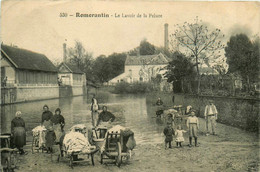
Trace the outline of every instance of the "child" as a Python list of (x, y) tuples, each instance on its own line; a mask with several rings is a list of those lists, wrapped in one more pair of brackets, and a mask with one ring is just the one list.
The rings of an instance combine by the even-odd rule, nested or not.
[(182, 147), (182, 142), (184, 142), (183, 132), (184, 133), (186, 133), (186, 131), (181, 129), (183, 128), (179, 125), (177, 128), (176, 133), (175, 131), (176, 139), (176, 144), (177, 148), (178, 146)]
[(168, 115), (167, 113), (166, 122), (166, 123), (170, 123), (173, 124), (173, 116), (170, 112)]
[(169, 142), (169, 148), (173, 148), (171, 146), (171, 142), (173, 141), (174, 129), (172, 127), (172, 123), (170, 123), (168, 122), (166, 127), (165, 127), (163, 132), (165, 136), (165, 149), (167, 149), (167, 145)]
[(56, 136), (52, 126), (49, 126), (48, 130), (47, 128), (46, 138), (45, 136), (46, 142), (47, 153), (51, 153), (52, 151), (52, 146), (55, 144)]
[(188, 117), (187, 122), (187, 126), (189, 130), (189, 140), (190, 144), (189, 145), (191, 148), (192, 144), (192, 137), (194, 137), (195, 141), (195, 146), (199, 146), (197, 144), (197, 131), (199, 128), (199, 121), (197, 117), (195, 116), (195, 112), (193, 111), (192, 110), (191, 115), (192, 116)]

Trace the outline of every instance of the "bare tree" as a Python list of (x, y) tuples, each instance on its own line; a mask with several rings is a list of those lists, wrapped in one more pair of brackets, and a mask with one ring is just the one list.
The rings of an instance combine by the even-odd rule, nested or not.
[(186, 53), (184, 52), (188, 52), (190, 57), (194, 60), (196, 66), (198, 82), (198, 94), (200, 91), (200, 75), (199, 64), (205, 63), (205, 60), (208, 60), (213, 58), (217, 58), (221, 51), (224, 47), (220, 39), (224, 37), (224, 36), (218, 28), (211, 30), (210, 31), (205, 23), (204, 25), (200, 19), (200, 22), (197, 16), (195, 19), (195, 23), (190, 23), (186, 22), (182, 25), (176, 25), (177, 29), (176, 27), (175, 33), (171, 35), (172, 43), (172, 45), (177, 42), (179, 49), (178, 51), (183, 52), (185, 55)]
[[(68, 48), (68, 62), (77, 66), (79, 69), (88, 74), (90, 74), (92, 70), (93, 61), (93, 57), (92, 53), (86, 51), (82, 43), (78, 41), (75, 41), (75, 46), (71, 48)], [(89, 75), (86, 76), (89, 77)]]

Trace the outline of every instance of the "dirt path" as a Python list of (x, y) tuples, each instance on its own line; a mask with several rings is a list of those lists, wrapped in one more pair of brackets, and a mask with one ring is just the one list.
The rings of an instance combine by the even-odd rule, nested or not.
[(183, 148), (176, 148), (165, 150), (164, 147), (164, 143), (158, 144), (146, 144), (138, 145), (134, 151), (134, 155), (130, 161), (124, 164), (119, 168), (112, 164), (101, 165), (99, 162), (101, 157), (96, 153), (95, 160), (96, 166), (93, 166), (88, 163), (75, 165), (74, 169), (69, 168), (67, 159), (62, 159), (60, 163), (51, 160), (49, 154), (43, 153), (38, 153), (32, 154), (30, 150), (30, 145), (26, 146), (27, 155), (21, 156), (18, 157), (18, 168), (14, 171), (35, 172), (37, 171), (42, 172), (63, 171), (61, 172), (74, 171), (103, 171), (101, 172), (115, 171), (122, 172), (120, 171), (135, 172), (144, 171), (155, 172), (159, 171), (166, 172), (188, 172), (195, 171), (193, 172), (229, 171), (258, 171), (259, 153), (258, 136), (254, 133), (249, 133), (242, 130), (221, 124), (217, 124), (217, 136), (205, 136), (205, 121), (200, 118), (200, 126), (199, 147), (188, 147), (188, 134), (185, 135), (185, 143)]

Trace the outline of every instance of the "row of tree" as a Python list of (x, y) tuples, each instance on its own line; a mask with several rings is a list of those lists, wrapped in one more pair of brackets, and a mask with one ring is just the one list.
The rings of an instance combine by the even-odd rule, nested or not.
[(176, 25), (176, 31), (170, 36), (171, 44), (171, 51), (163, 48), (154, 46), (145, 39), (141, 41), (139, 46), (125, 53), (114, 53), (108, 56), (103, 55), (93, 58), (92, 54), (86, 51), (80, 42), (76, 41), (74, 47), (68, 49), (69, 62), (77, 65), (80, 69), (86, 73), (87, 80), (90, 80), (97, 83), (102, 83), (106, 82), (124, 72), (124, 65), (127, 55), (149, 55), (163, 53), (171, 59), (167, 68), (165, 75), (168, 79), (168, 82), (180, 83), (182, 91), (187, 80), (197, 80), (197, 93), (200, 93), (201, 75), (199, 66), (202, 64), (206, 64), (214, 69), (222, 76), (233, 73), (239, 74), (247, 84), (258, 81), (259, 57), (260, 42), (258, 37), (252, 40), (245, 34), (232, 35), (225, 46), (222, 42), (225, 35), (221, 33), (221, 30), (217, 28), (210, 28), (196, 17), (193, 23), (188, 23), (186, 22), (182, 25)]
[(68, 49), (67, 58), (67, 63), (70, 63), (77, 66), (82, 71), (86, 73), (86, 79), (93, 82), (94, 83), (102, 83), (106, 82), (111, 79), (120, 74), (123, 73), (124, 69), (124, 65), (126, 57), (126, 53), (114, 53), (108, 56), (102, 55), (99, 56), (95, 58), (93, 57), (92, 53), (87, 52), (80, 41), (75, 41), (75, 46)]

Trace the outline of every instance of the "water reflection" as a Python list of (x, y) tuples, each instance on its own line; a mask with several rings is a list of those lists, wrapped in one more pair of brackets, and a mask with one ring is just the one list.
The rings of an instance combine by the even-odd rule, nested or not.
[[(26, 123), (26, 130), (30, 132), (33, 128), (39, 125), (41, 121), (42, 108), (44, 104), (48, 104), (50, 111), (54, 112), (56, 108), (60, 108), (65, 119), (66, 124), (64, 129), (67, 130), (73, 125), (82, 123), (89, 124), (91, 123), (91, 114), (90, 110), (91, 96), (87, 97), (80, 96), (78, 97), (73, 97), (57, 99), (16, 104), (12, 105), (6, 105), (1, 107), (1, 133), (10, 132), (11, 121), (14, 117), (16, 111), (20, 110), (24, 114), (22, 116)], [(139, 144), (152, 143), (162, 143), (162, 134), (161, 136), (162, 128), (162, 121), (159, 121), (160, 119), (153, 118), (153, 114), (150, 113), (151, 108), (146, 106), (146, 100), (144, 96), (140, 95), (118, 95), (110, 94), (106, 102), (100, 102), (100, 106), (105, 105), (108, 107), (108, 111), (111, 111), (116, 117), (115, 124), (119, 124), (131, 128), (135, 133), (136, 140)]]

